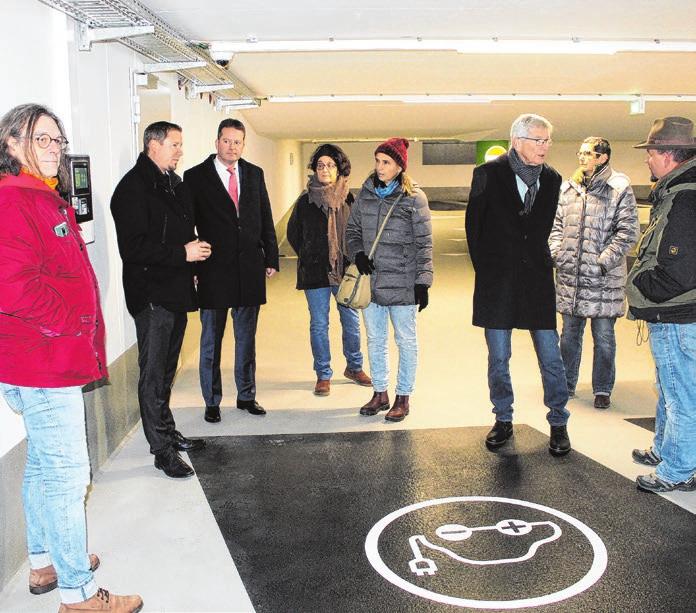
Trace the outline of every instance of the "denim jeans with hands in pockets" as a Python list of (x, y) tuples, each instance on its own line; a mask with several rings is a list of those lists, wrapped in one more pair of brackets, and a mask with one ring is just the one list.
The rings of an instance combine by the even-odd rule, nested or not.
[[(592, 385), (594, 395), (611, 395), (615, 381), (615, 366), (616, 344), (614, 331), (616, 318), (591, 318), (590, 322), (593, 341), (593, 352)], [(563, 327), (560, 339), (560, 347), (566, 373), (569, 394), (575, 393), (582, 353), (583, 337), (587, 318), (563, 314)]]
[(66, 604), (80, 602), (92, 597), (97, 591), (87, 551), (87, 536), (84, 500), (90, 477), (90, 468), (87, 448), (84, 404), (81, 387), (45, 388), (26, 387), (0, 383), (0, 391), (11, 409), (22, 416), (27, 434), (27, 458), (23, 486), (23, 498), (30, 566), (38, 569), (53, 564), (57, 573), (61, 599)]

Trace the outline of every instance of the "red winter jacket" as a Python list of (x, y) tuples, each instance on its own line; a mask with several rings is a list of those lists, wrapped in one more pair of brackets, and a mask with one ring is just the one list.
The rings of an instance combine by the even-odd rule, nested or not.
[(64, 387), (81, 385), (107, 376), (104, 343), (104, 327), (99, 301), (98, 285), (72, 209), (54, 190), (29, 174), (9, 175), (0, 178), (0, 382), (27, 387)]

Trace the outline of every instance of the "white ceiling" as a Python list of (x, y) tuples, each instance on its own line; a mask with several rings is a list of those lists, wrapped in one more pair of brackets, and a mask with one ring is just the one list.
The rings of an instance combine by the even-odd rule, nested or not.
[[(251, 36), (264, 40), (300, 40), (405, 38), (547, 38), (696, 40), (696, 1), (688, 0), (539, 1), (507, 0), (434, 1), (427, 7), (424, 0), (334, 2), (330, 0), (259, 1), (245, 5), (227, 0), (209, 0), (193, 3), (189, 0), (141, 0), (149, 9), (193, 41), (243, 41)], [(228, 70), (246, 83), (258, 96), (365, 94), (696, 94), (696, 53), (622, 53), (614, 55), (472, 55), (453, 52), (406, 52), (260, 53), (234, 55)], [(505, 138), (511, 121), (521, 112), (535, 112), (546, 116), (555, 124), (555, 139), (576, 140), (597, 133), (613, 140), (642, 140), (655, 117), (677, 114), (696, 119), (696, 103), (647, 103), (646, 115), (629, 115), (628, 102), (496, 102), (485, 104), (407, 104), (395, 102), (265, 103), (258, 109), (246, 112), (245, 117), (261, 135), (278, 138), (333, 140), (388, 137), (394, 135), (424, 138)]]

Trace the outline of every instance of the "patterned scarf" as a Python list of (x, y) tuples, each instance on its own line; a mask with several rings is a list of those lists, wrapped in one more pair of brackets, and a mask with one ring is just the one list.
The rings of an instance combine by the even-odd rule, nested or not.
[(338, 177), (337, 182), (327, 185), (322, 185), (313, 174), (309, 179), (307, 186), (309, 201), (322, 210), (328, 219), (327, 230), (329, 261), (329, 281), (331, 285), (339, 285), (344, 273), (344, 239), (349, 210), (345, 203), (349, 191), (347, 177)]
[(538, 189), (537, 183), (543, 168), (543, 164), (537, 165), (528, 165), (524, 163), (515, 149), (511, 149), (508, 156), (509, 162), (514, 174), (518, 176), (525, 184), (528, 188), (524, 198), (524, 207), (519, 215), (529, 215), (531, 211)]

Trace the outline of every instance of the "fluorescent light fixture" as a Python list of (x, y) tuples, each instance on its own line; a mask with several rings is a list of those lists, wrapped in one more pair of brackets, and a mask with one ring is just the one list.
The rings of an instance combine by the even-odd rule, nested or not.
[(630, 115), (645, 114), (646, 110), (645, 97), (639, 96), (630, 102), (629, 113)]
[(624, 40), (598, 40), (574, 38), (560, 39), (509, 39), (493, 38), (471, 39), (428, 39), (416, 38), (382, 39), (357, 39), (339, 40), (331, 38), (320, 40), (259, 41), (255, 39), (240, 42), (228, 41), (215, 41), (208, 43), (211, 56), (240, 53), (338, 52), (345, 51), (452, 51), (469, 54), (613, 54), (621, 52), (696, 52), (696, 40), (672, 40), (650, 39)]
[(394, 102), (420, 104), (436, 104), (488, 103), (492, 100), (490, 96), (461, 94), (451, 95), (438, 95), (416, 94), (414, 95), (308, 95), (286, 96), (269, 96), (267, 101), (277, 103), (306, 103), (329, 102)]
[(667, 95), (605, 94), (444, 94), (440, 95), (428, 94), (374, 95), (306, 95), (284, 96), (268, 96), (268, 102), (277, 103), (314, 103), (337, 102), (399, 102), (411, 104), (452, 104), (485, 103), (504, 101), (571, 102), (633, 102), (639, 100), (646, 102), (696, 102), (696, 95), (683, 95), (673, 94)]
[(260, 105), (259, 101), (252, 99), (241, 99), (229, 100), (217, 98), (215, 102), (215, 107), (216, 111), (229, 110), (235, 110), (254, 109), (259, 107)]

